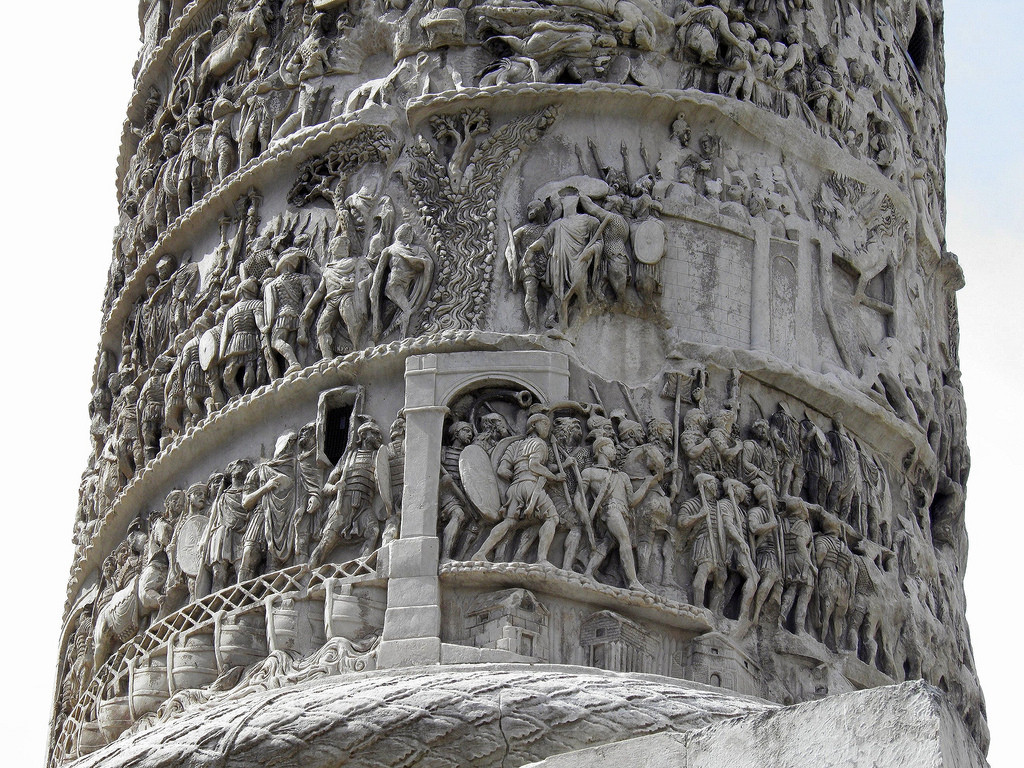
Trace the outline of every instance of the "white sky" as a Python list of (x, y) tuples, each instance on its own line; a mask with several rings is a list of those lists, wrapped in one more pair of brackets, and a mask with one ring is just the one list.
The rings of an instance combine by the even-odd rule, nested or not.
[[(0, 285), (5, 376), (0, 379), (10, 429), (1, 447), (6, 518), (0, 569), (8, 598), (0, 627), (1, 673), (7, 692), (0, 704), (6, 765), (43, 765), (65, 586), (72, 557), (70, 538), (79, 478), (88, 453), (88, 398), (99, 327), (99, 312), (116, 216), (114, 169), (138, 39), (135, 2), (23, 1), (5, 4), (5, 41), (0, 56), (5, 75), (0, 150), (5, 181), (0, 208), (6, 219), (8, 277)], [(971, 548), (967, 580), (970, 624), (993, 735), (990, 759), (994, 766), (1018, 764), (1024, 741), (1018, 718), (1024, 682), (1020, 660), (1022, 571), (1016, 567), (1024, 553), (1024, 505), (1011, 481), (1024, 474), (1024, 450), (1012, 446), (1024, 436), (1024, 411), (1016, 401), (1024, 374), (1024, 208), (1018, 186), (1024, 175), (1024, 86), (1022, 82), (1024, 4), (1019, 0), (946, 0), (949, 248), (959, 255), (969, 283), (961, 293), (962, 355), (974, 466), (969, 486), (968, 514)]]

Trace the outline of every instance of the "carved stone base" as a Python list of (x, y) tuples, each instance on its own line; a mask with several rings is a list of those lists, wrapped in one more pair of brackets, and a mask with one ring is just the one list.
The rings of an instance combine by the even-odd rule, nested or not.
[(213, 700), (180, 717), (125, 737), (71, 765), (80, 766), (167, 768), (181, 766), (183, 757), (203, 754), (202, 763), (227, 768), (272, 765), (281, 768), (380, 768), (392, 766), (496, 768), (521, 765), (575, 750), (658, 733), (681, 733), (705, 728), (723, 720), (772, 711), (776, 705), (695, 684), (656, 676), (619, 674), (565, 665), (468, 665), (344, 674), (284, 687)]
[(704, 768), (760, 768), (764, 766), (811, 766), (836, 765), (878, 768), (979, 768), (987, 763), (942, 694), (936, 689), (917, 682), (826, 698), (820, 701), (737, 718), (683, 734), (663, 733), (551, 757), (527, 768), (612, 768), (623, 765), (642, 765), (648, 768), (672, 768), (695, 765)]

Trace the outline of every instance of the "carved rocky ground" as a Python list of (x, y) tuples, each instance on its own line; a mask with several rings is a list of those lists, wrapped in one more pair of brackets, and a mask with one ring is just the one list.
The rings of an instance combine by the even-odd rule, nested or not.
[[(492, 3), (251, 0), (143, 4), (146, 36), (118, 172), (121, 205), (92, 400), (94, 450), (83, 478), (50, 756), (54, 766), (90, 754), (170, 761), (145, 729), (188, 728), (202, 710), (232, 718), (232, 698), (269, 679), (288, 696), (301, 677), (434, 664), (517, 662), (573, 665), (707, 683), (784, 704), (920, 677), (943, 689), (982, 749), (988, 738), (964, 614), (964, 484), (968, 474), (955, 295), (964, 278), (944, 243), (941, 4), (875, 2), (858, 9), (831, 3), (554, 0)], [(558, 752), (525, 751), (516, 764)]]

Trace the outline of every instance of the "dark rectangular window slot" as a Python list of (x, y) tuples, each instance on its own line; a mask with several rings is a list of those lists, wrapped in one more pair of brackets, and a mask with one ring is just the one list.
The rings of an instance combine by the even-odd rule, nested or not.
[(352, 413), (352, 405), (334, 408), (329, 408), (326, 413), (325, 419), (324, 442), (323, 451), (332, 465), (336, 465), (344, 453), (348, 442), (348, 436)]

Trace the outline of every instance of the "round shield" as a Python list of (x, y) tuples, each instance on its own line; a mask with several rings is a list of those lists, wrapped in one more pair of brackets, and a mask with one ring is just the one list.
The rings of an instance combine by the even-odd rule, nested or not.
[(220, 337), (220, 331), (219, 327), (209, 329), (202, 334), (199, 345), (199, 358), (201, 367), (205, 371), (209, 371), (219, 355)]
[(633, 250), (638, 261), (644, 264), (651, 265), (656, 264), (663, 258), (666, 248), (666, 232), (664, 224), (658, 218), (649, 218), (636, 225), (632, 232)]
[(195, 514), (181, 522), (178, 529), (175, 553), (177, 563), (183, 572), (189, 576), (195, 577), (199, 572), (203, 558), (202, 545), (209, 522), (209, 518), (205, 515)]
[(496, 476), (487, 453), (480, 445), (470, 444), (463, 449), (459, 458), (459, 472), (466, 494), (483, 518), (489, 522), (498, 522), (501, 518), (501, 497)]

